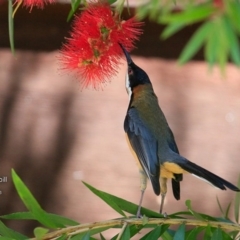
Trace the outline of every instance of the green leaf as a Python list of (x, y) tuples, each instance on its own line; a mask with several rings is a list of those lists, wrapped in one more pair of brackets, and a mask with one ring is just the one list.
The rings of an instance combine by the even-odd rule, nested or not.
[(175, 231), (171, 229), (167, 229), (163, 234), (162, 236), (161, 236), (163, 240), (173, 240), (175, 233)]
[(130, 227), (130, 236), (131, 238), (137, 234), (138, 233), (140, 233), (138, 232), (144, 228), (145, 227), (137, 225), (133, 225), (131, 226)]
[(13, 213), (5, 215), (0, 216), (0, 218), (5, 219), (20, 220), (36, 220), (31, 212), (16, 212), (18, 213)]
[(13, 169), (12, 170), (12, 176), (13, 182), (18, 193), (18, 194), (27, 208), (33, 215), (35, 219), (45, 226), (51, 228), (55, 228), (64, 227), (64, 225), (60, 224), (56, 224), (50, 220), (47, 214), (46, 213), (40, 206), (29, 190), (26, 186), (22, 181), (18, 175), (17, 175)]
[(102, 234), (100, 233), (101, 240), (106, 240)]
[(13, 7), (12, 0), (8, 0), (8, 21), (9, 37), (10, 45), (12, 53), (15, 54), (14, 41), (14, 23), (12, 15), (13, 13)]
[(231, 240), (236, 238), (234, 237), (232, 238), (230, 234), (231, 233), (227, 233), (222, 230), (222, 240)]
[[(231, 206), (231, 202), (229, 203), (225, 211), (225, 213), (222, 207), (218, 198), (219, 197), (216, 197), (218, 205), (224, 219), (219, 219), (219, 221), (224, 221), (229, 220), (229, 217), (228, 217)], [(230, 221), (226, 221), (228, 222)]]
[(67, 240), (68, 238), (69, 237), (65, 234), (63, 234), (63, 235), (57, 238), (56, 240)]
[[(131, 238), (144, 228), (142, 225), (133, 225), (129, 227), (130, 231), (130, 238)], [(110, 239), (112, 240), (116, 240), (117, 239), (119, 234), (117, 234), (112, 238)]]
[(224, 216), (224, 212), (219, 200), (217, 196), (216, 197), (218, 205), (219, 208), (222, 214), (222, 216)]
[(151, 231), (139, 240), (148, 240), (157, 239), (168, 229), (169, 225), (165, 224), (163, 225), (158, 226)]
[[(122, 212), (124, 211), (134, 215), (136, 215), (138, 209), (138, 205), (132, 203), (123, 199), (110, 194), (99, 190), (84, 182), (83, 182), (85, 185), (87, 187), (96, 195), (99, 197), (115, 210), (121, 214), (121, 215), (125, 216), (126, 215)], [(146, 215), (148, 217), (163, 217), (163, 215), (145, 208), (143, 207), (142, 206), (141, 211), (142, 215)], [(109, 201), (110, 203), (110, 204), (108, 203)], [(113, 204), (113, 206), (110, 205)], [(116, 210), (115, 208), (116, 206)]]
[(90, 232), (89, 231), (81, 238), (79, 239), (83, 240), (90, 240)]
[(111, 207), (121, 215), (125, 217), (127, 216), (125, 214), (119, 206), (117, 202), (115, 201), (114, 200), (110, 195), (105, 192), (98, 190), (90, 185), (84, 182), (82, 183), (90, 190), (104, 201)]
[[(240, 192), (237, 192), (236, 195), (234, 203), (234, 213), (235, 219), (237, 223), (239, 222), (239, 218), (240, 202)], [(240, 187), (240, 175), (238, 181), (237, 187), (238, 186), (239, 189)]]
[(216, 61), (217, 56), (219, 49), (219, 38), (218, 29), (215, 25), (215, 22), (211, 22), (208, 24), (211, 24), (211, 34), (208, 35), (206, 40), (205, 53), (205, 58), (207, 61), (210, 67), (211, 68), (214, 64)]
[[(50, 213), (46, 213), (45, 211), (45, 213), (51, 221), (52, 221), (57, 224), (67, 226), (74, 226), (79, 225), (79, 223), (75, 221), (65, 217)], [(9, 215), (4, 215), (0, 216), (0, 218), (5, 219), (25, 220), (37, 220), (33, 215), (31, 212), (16, 212), (18, 213), (7, 214)]]
[(222, 235), (222, 231), (221, 228), (217, 228), (213, 233), (211, 240), (222, 240), (223, 239)]
[(229, 219), (229, 213), (231, 206), (232, 203), (230, 201), (227, 207), (225, 212), (225, 216), (223, 216), (227, 219)]
[(130, 228), (128, 224), (126, 227), (127, 228), (125, 228), (123, 233), (120, 239), (123, 240), (129, 240), (131, 238), (130, 233)]
[(49, 229), (44, 228), (40, 227), (36, 227), (34, 230), (34, 236), (38, 239), (36, 240), (41, 240), (49, 231)]
[(193, 240), (197, 239), (197, 235), (206, 228), (204, 227), (195, 227), (195, 228), (187, 232), (189, 233), (185, 234), (187, 235), (186, 240)]
[(4, 237), (9, 238), (13, 240), (13, 239), (20, 240), (28, 239), (29, 238), (25, 236), (5, 226), (3, 222), (1, 220), (0, 223), (0, 234), (1, 238), (0, 236), (1, 240), (3, 236)]
[(110, 5), (118, 1), (116, 0), (107, 0), (107, 1)]
[(205, 240), (211, 240), (212, 234), (212, 227), (211, 229), (210, 225), (208, 225), (205, 230), (204, 239)]
[(200, 214), (196, 212), (192, 209), (191, 202), (190, 200), (186, 200), (186, 202), (185, 203), (188, 209), (196, 219), (202, 220), (205, 221), (206, 219)]
[(85, 233), (89, 233), (91, 237), (92, 236), (96, 234), (100, 233), (107, 230), (111, 228), (112, 227), (103, 227), (94, 229), (88, 230), (84, 231), (86, 232), (82, 232), (78, 234), (77, 233), (78, 239), (82, 239), (82, 237), (83, 237), (87, 234)]
[(224, 3), (226, 6), (226, 15), (227, 17), (238, 31), (239, 33), (240, 31), (240, 24), (239, 26), (240, 18), (240, 2), (238, 1), (225, 1)]
[(81, 3), (81, 0), (72, 0), (71, 5), (71, 9), (69, 13), (67, 18), (67, 22), (69, 22), (73, 16), (74, 14), (77, 10)]
[(165, 40), (169, 37), (176, 33), (178, 31), (182, 29), (185, 25), (185, 24), (177, 22), (175, 24), (175, 22), (173, 23), (168, 25), (164, 30), (161, 35), (161, 38)]
[(211, 26), (210, 22), (206, 22), (196, 31), (187, 44), (184, 48), (179, 58), (179, 63), (182, 64), (188, 61), (200, 48), (203, 44), (211, 30)]
[(149, 5), (150, 4), (142, 4), (144, 5), (140, 5), (137, 9), (136, 15), (137, 19), (141, 20), (145, 18), (146, 18), (149, 13), (150, 10)]
[(97, 240), (97, 239), (90, 236), (90, 232), (88, 232), (84, 234), (81, 233), (74, 236), (69, 239), (73, 240)]
[(142, 220), (142, 224), (145, 225), (148, 223), (149, 219), (150, 218), (146, 217), (146, 215), (143, 215)]
[(203, 4), (199, 5), (196, 5), (192, 7), (187, 8), (183, 11), (179, 13), (177, 13), (166, 15), (161, 18), (161, 23), (167, 24), (170, 23), (177, 23), (186, 24), (184, 25), (190, 24), (201, 21), (205, 19), (211, 15), (215, 11), (212, 5), (213, 4)]
[(239, 43), (237, 35), (234, 31), (234, 30), (231, 25), (230, 20), (226, 17), (224, 17), (223, 20), (223, 26), (225, 29), (226, 36), (229, 43), (228, 45), (230, 46), (230, 52), (231, 58), (236, 65), (240, 66), (240, 50)]
[(174, 236), (173, 240), (176, 240), (185, 239), (185, 224), (181, 224), (177, 230)]

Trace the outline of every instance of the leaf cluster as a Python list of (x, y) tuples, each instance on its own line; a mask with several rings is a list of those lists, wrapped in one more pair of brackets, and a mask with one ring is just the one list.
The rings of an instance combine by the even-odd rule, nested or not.
[[(81, 224), (73, 220), (54, 214), (49, 213), (42, 209), (38, 202), (33, 196), (30, 191), (13, 169), (12, 171), (12, 179), (19, 196), (26, 207), (28, 211), (13, 213), (6, 215), (0, 216), (0, 231), (0, 238), (4, 240), (24, 240), (30, 238), (9, 228), (3, 223), (4, 219), (27, 220), (36, 220), (40, 225), (33, 230), (33, 239), (37, 240), (44, 239), (56, 239), (60, 240), (71, 239), (71, 240), (80, 239), (86, 240), (105, 239), (103, 232), (112, 228), (119, 229), (119, 233), (112, 237), (111, 240), (126, 240), (130, 239), (137, 234), (143, 229), (149, 229), (148, 233), (141, 237), (141, 240), (161, 239), (166, 240), (178, 240), (180, 239), (195, 240), (199, 234), (202, 234), (204, 240), (222, 240), (239, 239), (238, 235), (240, 230), (240, 226), (237, 222), (239, 221), (240, 193), (237, 193), (235, 201), (235, 222), (229, 219), (229, 215), (230, 203), (225, 211), (217, 199), (222, 216), (220, 217), (215, 217), (202, 213), (197, 212), (192, 208), (190, 199), (186, 201), (187, 211), (179, 212), (166, 216), (142, 207), (143, 218), (135, 218), (138, 206), (135, 204), (123, 199), (97, 189), (87, 183), (83, 182), (88, 189), (104, 201), (121, 216), (120, 218), (99, 222)], [(178, 226), (177, 230), (170, 229), (174, 225)]]
[[(181, 53), (178, 60), (181, 65), (189, 61), (202, 47), (204, 50), (205, 59), (208, 63), (211, 69), (216, 63), (224, 73), (226, 64), (229, 60), (238, 66), (240, 66), (240, 49), (239, 45), (240, 27), (240, 1), (236, 0), (222, 0), (216, 1), (212, 0), (198, 1), (194, 0), (184, 1), (172, 1), (150, 0), (147, 4), (143, 5), (138, 8), (138, 15), (140, 19), (148, 17), (160, 24), (167, 25), (161, 34), (161, 38), (164, 40), (172, 36), (177, 32), (186, 27), (196, 23), (200, 24), (198, 28), (188, 41)], [(216, 5), (217, 1), (220, 5)]]

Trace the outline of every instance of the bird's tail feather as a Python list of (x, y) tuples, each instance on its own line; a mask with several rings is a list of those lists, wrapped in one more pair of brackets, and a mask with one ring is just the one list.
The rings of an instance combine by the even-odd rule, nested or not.
[(179, 200), (180, 198), (180, 182), (175, 180), (175, 179), (172, 178), (172, 186), (173, 194), (176, 200)]
[(222, 189), (222, 190), (226, 190), (226, 187), (234, 191), (240, 191), (240, 189), (231, 183), (220, 177), (203, 168), (188, 160), (185, 160), (184, 162), (178, 163), (179, 166), (186, 171), (204, 180), (205, 180), (216, 187)]

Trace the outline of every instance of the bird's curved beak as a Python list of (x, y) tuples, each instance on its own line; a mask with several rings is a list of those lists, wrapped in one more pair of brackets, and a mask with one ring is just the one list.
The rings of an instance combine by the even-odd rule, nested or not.
[(133, 62), (129, 54), (126, 49), (122, 46), (123, 45), (119, 43), (119, 44), (123, 51), (125, 56), (126, 56), (126, 59), (129, 66), (132, 62), (133, 64)]

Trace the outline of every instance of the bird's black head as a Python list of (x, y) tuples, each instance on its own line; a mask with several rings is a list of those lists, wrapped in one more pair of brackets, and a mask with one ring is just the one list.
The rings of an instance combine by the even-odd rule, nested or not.
[(131, 91), (132, 93), (133, 88), (138, 86), (139, 85), (147, 84), (151, 84), (150, 80), (146, 72), (136, 65), (132, 60), (129, 54), (121, 44), (121, 48), (122, 48), (127, 60), (128, 66), (128, 71), (126, 77), (126, 88), (129, 95)]

